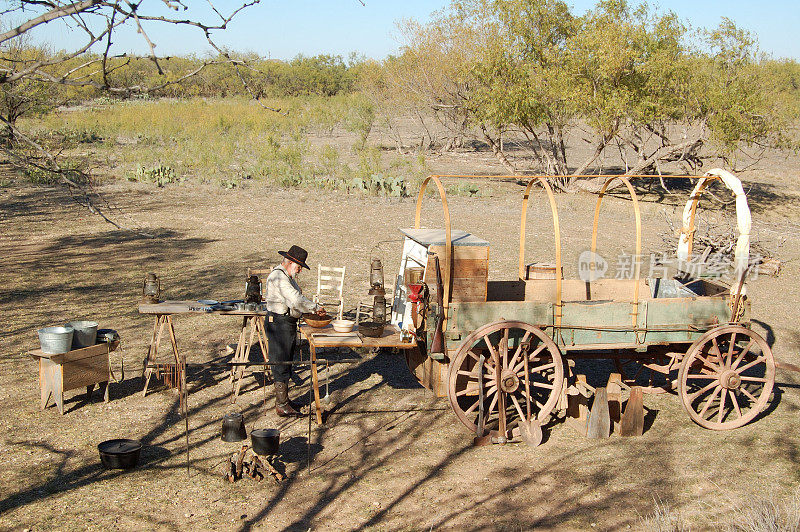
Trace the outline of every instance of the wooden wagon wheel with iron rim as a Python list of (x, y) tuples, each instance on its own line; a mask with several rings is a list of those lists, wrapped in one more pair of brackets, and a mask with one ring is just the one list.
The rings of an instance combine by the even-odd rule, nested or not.
[(693, 421), (706, 428), (714, 430), (723, 430), (741, 427), (755, 418), (764, 408), (769, 400), (775, 381), (775, 363), (770, 347), (760, 335), (740, 325), (723, 325), (707, 332), (690, 347), (681, 366), (679, 374), (679, 391), (682, 403)]
[[(458, 419), (474, 433), (478, 429), (480, 371), (484, 385), (484, 427), (489, 436), (511, 439), (520, 436), (520, 422), (528, 420), (543, 423), (558, 401), (563, 386), (564, 368), (562, 356), (556, 344), (540, 329), (524, 322), (500, 320), (480, 327), (466, 338), (452, 357), (449, 369), (448, 392), (450, 403)], [(480, 370), (478, 365), (481, 355), (486, 359)]]

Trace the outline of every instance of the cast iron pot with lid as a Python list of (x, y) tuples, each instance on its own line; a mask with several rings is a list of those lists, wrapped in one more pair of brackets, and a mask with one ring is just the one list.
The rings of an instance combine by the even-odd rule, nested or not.
[(142, 445), (140, 441), (128, 439), (111, 439), (98, 444), (98, 449), (100, 456), (102, 465), (108, 469), (128, 469), (136, 466), (139, 458)]
[(222, 434), (221, 439), (226, 442), (238, 442), (246, 439), (247, 435), (244, 423), (244, 419), (242, 414), (238, 412), (231, 412), (223, 415)]
[(279, 443), (280, 431), (277, 429), (266, 429), (262, 428), (252, 430), (251, 433), (252, 449), (255, 454), (260, 455), (274, 455), (279, 454)]

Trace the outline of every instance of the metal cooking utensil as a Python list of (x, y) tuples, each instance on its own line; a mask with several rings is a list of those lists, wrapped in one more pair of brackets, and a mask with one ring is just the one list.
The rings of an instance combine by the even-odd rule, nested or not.
[(329, 372), (330, 364), (326, 359), (326, 374), (325, 391), (325, 395), (323, 399), (326, 405), (330, 405), (331, 401), (329, 390), (329, 382), (330, 376)]

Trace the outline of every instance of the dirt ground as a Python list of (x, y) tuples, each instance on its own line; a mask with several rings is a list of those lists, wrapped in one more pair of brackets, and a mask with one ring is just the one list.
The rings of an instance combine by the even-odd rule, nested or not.
[[(436, 529), (481, 530), (637, 530), (658, 501), (696, 530), (716, 528), (737, 519), (737, 506), (769, 496), (782, 501), (798, 494), (800, 457), (796, 424), (800, 402), (800, 375), (778, 370), (775, 394), (765, 414), (743, 428), (727, 432), (708, 431), (691, 422), (675, 395), (645, 396), (652, 424), (642, 437), (588, 440), (561, 423), (547, 429), (544, 443), (535, 449), (519, 444), (471, 447), (472, 436), (456, 419), (446, 398), (438, 399), (416, 383), (399, 355), (361, 353), (358, 363), (331, 367), (329, 387), (332, 412), (325, 426), (309, 426), (307, 418), (288, 421), (276, 418), (271, 387), (265, 395), (256, 378), (248, 377), (236, 407), (229, 405), (230, 386), (223, 368), (225, 345), (236, 341), (238, 318), (198, 315), (176, 317), (177, 341), (189, 358), (190, 472), (186, 471), (183, 430), (175, 391), (159, 388), (142, 398), (141, 364), (152, 327), (151, 319), (136, 312), (144, 274), (158, 272), (168, 299), (242, 298), (246, 268), (275, 261), (277, 251), (296, 243), (310, 250), (310, 264), (345, 265), (348, 308), (367, 293), (369, 259), (378, 252), (390, 278), (398, 267), (401, 248), (399, 228), (413, 225), (414, 201), (309, 191), (285, 191), (255, 184), (243, 189), (180, 185), (159, 189), (146, 184), (115, 182), (103, 187), (120, 221), (149, 231), (153, 237), (117, 230), (75, 205), (63, 191), (13, 184), (0, 188), (0, 278), (3, 324), (0, 342), (0, 404), (2, 409), (0, 529), (18, 529), (425, 530)], [(772, 343), (776, 357), (800, 365), (796, 310), (800, 304), (800, 175), (796, 159), (771, 172), (742, 174), (752, 185), (753, 240), (774, 251), (784, 264), (780, 278), (760, 277), (750, 285), (754, 327)], [(111, 402), (105, 405), (97, 390), (89, 402), (80, 390), (67, 392), (64, 417), (52, 407), (40, 412), (36, 364), (23, 353), (38, 346), (36, 328), (86, 318), (119, 331), (124, 343), (112, 360), (117, 375), (124, 359), (125, 381), (111, 385)], [(483, 187), (480, 197), (450, 196), (452, 225), (491, 241), (490, 280), (515, 277), (521, 187), (511, 182)], [(282, 457), (288, 479), (284, 482), (224, 481), (222, 463), (239, 446), (219, 440), (222, 415), (241, 408), (248, 428), (281, 428)], [(566, 274), (574, 276), (578, 253), (588, 248), (594, 195), (559, 195)], [(629, 202), (621, 195), (605, 201), (599, 250), (609, 256), (633, 249), (633, 218)], [(684, 198), (649, 194), (642, 199), (644, 252), (664, 250), (665, 215), (677, 223)], [(540, 192), (532, 198), (527, 250), (530, 260), (552, 260), (552, 226), (546, 200)], [(127, 472), (103, 470), (95, 445), (120, 436), (144, 442), (140, 466)], [(426, 200), (422, 225), (441, 227), (441, 208), (434, 197)], [(309, 374), (301, 370), (292, 394), (307, 397)], [(706, 212), (707, 219), (731, 220), (730, 207)], [(457, 166), (458, 160), (435, 160), (434, 170)], [(313, 290), (314, 273), (300, 276), (307, 293)]]

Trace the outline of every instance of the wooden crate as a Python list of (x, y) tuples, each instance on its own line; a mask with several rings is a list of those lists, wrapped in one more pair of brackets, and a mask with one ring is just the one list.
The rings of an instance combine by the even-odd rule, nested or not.
[[(452, 281), (450, 301), (468, 301), (473, 302), (486, 301), (487, 295), (489, 246), (453, 246), (453, 253)], [(425, 282), (431, 287), (435, 287), (435, 269), (433, 256), (429, 256), (428, 263), (426, 269)], [(444, 246), (433, 245), (429, 247), (429, 251), (439, 256), (440, 266), (444, 267), (445, 250)], [(449, 277), (443, 270), (442, 274), (445, 280)]]

